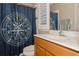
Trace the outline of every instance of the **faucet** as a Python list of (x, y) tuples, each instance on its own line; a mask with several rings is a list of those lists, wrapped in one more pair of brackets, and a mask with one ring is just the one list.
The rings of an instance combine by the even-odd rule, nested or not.
[(59, 32), (60, 37), (61, 36), (63, 36), (63, 31), (61, 29)]
[(59, 34), (60, 36), (64, 36), (63, 31), (60, 27)]

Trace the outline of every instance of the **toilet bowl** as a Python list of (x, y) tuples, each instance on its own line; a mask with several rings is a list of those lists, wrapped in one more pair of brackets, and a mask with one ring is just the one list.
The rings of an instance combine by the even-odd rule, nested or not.
[(32, 45), (25, 47), (23, 50), (23, 55), (26, 56), (34, 56), (34, 45)]

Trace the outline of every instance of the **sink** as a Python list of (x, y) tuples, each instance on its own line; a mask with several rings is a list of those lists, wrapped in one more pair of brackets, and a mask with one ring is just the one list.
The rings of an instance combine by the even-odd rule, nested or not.
[(60, 42), (68, 41), (67, 40), (64, 36), (53, 35), (51, 34), (45, 34), (40, 36), (47, 38), (49, 41), (49, 38), (52, 42), (52, 40)]
[(65, 37), (63, 36), (53, 35), (49, 34), (45, 35), (47, 34), (43, 35), (44, 37), (52, 39), (56, 39), (60, 40), (61, 39), (65, 39)]

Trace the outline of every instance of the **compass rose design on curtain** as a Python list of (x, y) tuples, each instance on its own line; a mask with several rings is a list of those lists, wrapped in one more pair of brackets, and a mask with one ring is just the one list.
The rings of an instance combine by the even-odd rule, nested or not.
[(14, 12), (10, 14), (5, 17), (1, 25), (3, 27), (1, 27), (2, 29), (1, 33), (2, 31), (2, 35), (4, 38), (5, 42), (11, 45), (18, 46), (23, 44), (27, 41), (31, 34), (32, 29), (30, 21), (22, 14), (17, 12), (16, 13)]

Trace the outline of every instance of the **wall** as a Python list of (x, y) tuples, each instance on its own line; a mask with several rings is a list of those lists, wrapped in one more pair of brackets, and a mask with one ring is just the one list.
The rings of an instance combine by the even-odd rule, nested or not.
[(75, 4), (75, 27), (76, 29), (74, 30), (79, 31), (79, 3), (77, 4)]
[(50, 7), (49, 9), (49, 4), (44, 3), (40, 3), (36, 5), (36, 16), (37, 20), (36, 18), (37, 29), (37, 33), (43, 33), (41, 34), (46, 33), (48, 32), (50, 27), (48, 26), (50, 26), (49, 23), (49, 15), (50, 11), (49, 13), (50, 9), (49, 11)]

